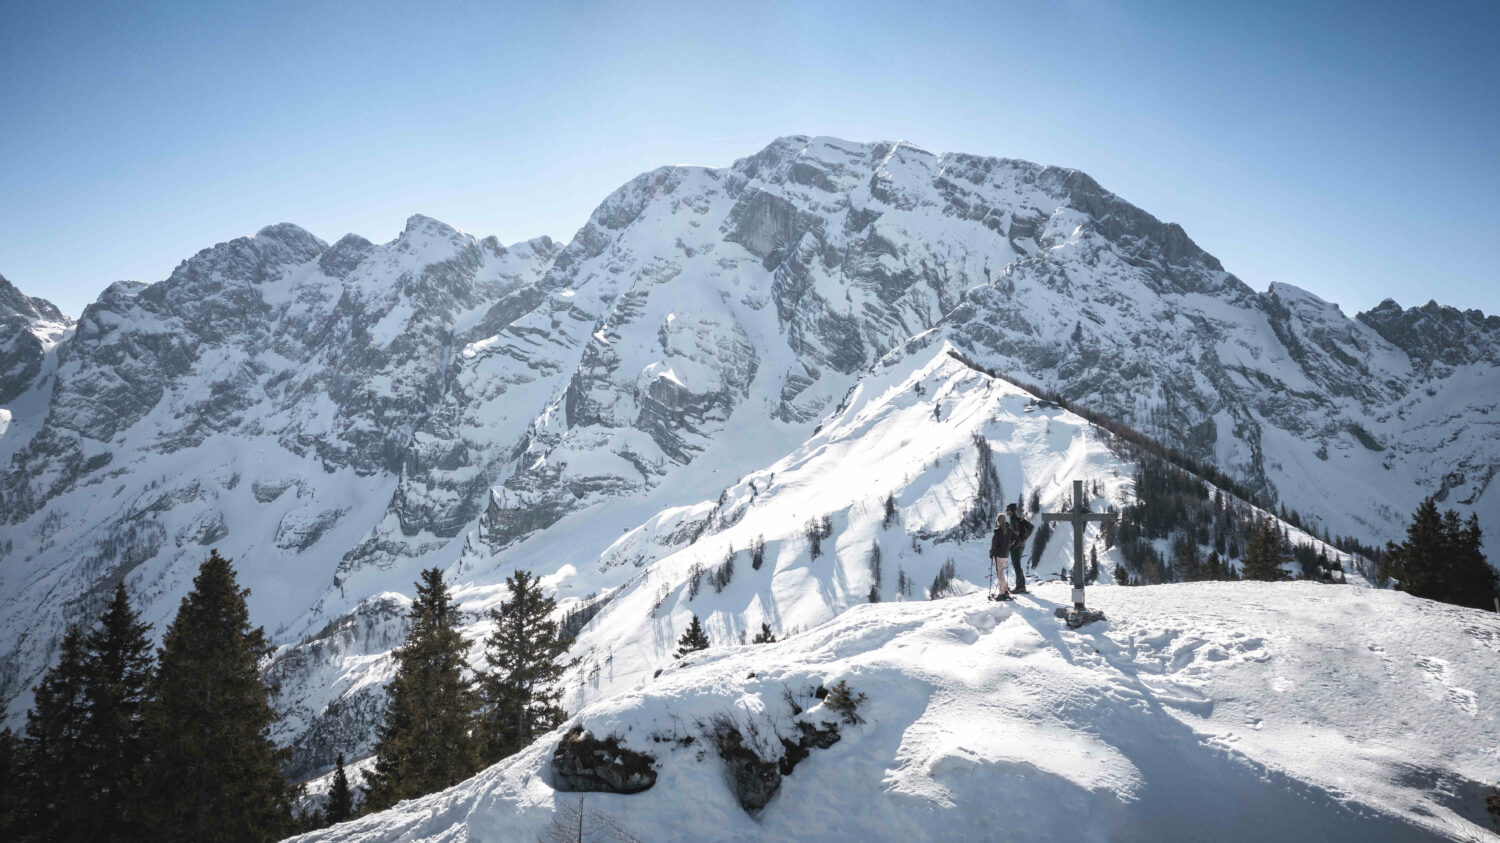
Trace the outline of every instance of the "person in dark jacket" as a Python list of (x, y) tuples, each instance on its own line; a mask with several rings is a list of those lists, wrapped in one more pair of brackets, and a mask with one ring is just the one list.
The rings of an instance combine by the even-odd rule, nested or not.
[(1015, 503), (1009, 503), (1006, 509), (1006, 514), (1001, 518), (1006, 521), (1012, 537), (1009, 549), (1009, 556), (1016, 575), (1016, 582), (1015, 593), (1027, 593), (1026, 583), (1022, 565), (1022, 557), (1026, 538), (1031, 533), (1031, 524), (1020, 517)]
[(1005, 514), (1001, 514), (997, 519), (991, 542), (990, 553), (997, 586), (997, 592), (993, 599), (1009, 599), (1010, 589), (1006, 576), (1005, 567), (1006, 558), (1016, 537)]

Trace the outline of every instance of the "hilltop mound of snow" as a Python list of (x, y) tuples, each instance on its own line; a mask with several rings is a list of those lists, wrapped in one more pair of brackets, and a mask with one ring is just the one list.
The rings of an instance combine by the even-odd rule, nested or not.
[[(638, 795), (588, 794), (584, 810), (643, 840), (1025, 839), (1030, 840), (1406, 840), (1483, 837), (1483, 786), (1500, 778), (1499, 617), (1388, 592), (1301, 583), (1267, 584), (1245, 582), (1102, 589), (1094, 595), (1111, 620), (1069, 632), (1051, 613), (1067, 596), (1062, 584), (1041, 585), (1030, 598), (994, 605), (978, 594), (936, 601), (863, 605), (777, 644), (720, 647), (692, 655), (636, 688), (594, 703), (534, 746), (449, 790), (302, 838), (306, 840), (536, 840), (579, 796), (555, 791), (550, 758), (562, 735), (574, 725), (656, 758), (657, 783)], [(841, 724), (841, 740), (801, 761), (762, 810), (743, 810), (700, 724), (719, 714), (732, 716), (766, 761), (779, 760), (782, 737), (797, 734), (792, 703), (807, 709), (795, 719), (815, 723), (840, 722), (812, 692), (841, 680), (867, 696), (860, 725)]]

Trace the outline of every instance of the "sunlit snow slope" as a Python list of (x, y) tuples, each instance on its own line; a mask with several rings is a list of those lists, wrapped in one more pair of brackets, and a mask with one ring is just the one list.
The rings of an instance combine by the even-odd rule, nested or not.
[[(1044, 585), (1032, 597), (995, 605), (978, 594), (929, 602), (860, 605), (831, 622), (772, 645), (719, 646), (693, 656), (571, 718), (597, 736), (618, 735), (625, 746), (656, 756), (656, 786), (638, 795), (589, 794), (584, 806), (641, 840), (1159, 840), (1326, 841), (1486, 839), (1481, 784), (1500, 778), (1500, 675), (1493, 668), (1500, 645), (1500, 621), (1492, 614), (1434, 604), (1397, 593), (1309, 584), (1206, 583), (1095, 591), (1094, 601), (1110, 620), (1070, 632), (1051, 615), (1068, 594), (1060, 584)], [(564, 728), (453, 789), (303, 838), (307, 840), (534, 840), (546, 833), (557, 809), (576, 803), (578, 795), (555, 792), (549, 758)], [(841, 680), (868, 696), (862, 725), (843, 727), (841, 741), (801, 762), (757, 816), (740, 809), (715, 754), (700, 737), (687, 747), (671, 740), (699, 733), (695, 722), (723, 712), (770, 735), (794, 733), (785, 688), (809, 708), (802, 720), (835, 720), (809, 691)], [(761, 757), (779, 758), (780, 747), (769, 741)]]

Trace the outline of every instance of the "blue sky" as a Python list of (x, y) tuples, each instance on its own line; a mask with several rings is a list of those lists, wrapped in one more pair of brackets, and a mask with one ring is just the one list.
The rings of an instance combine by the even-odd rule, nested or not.
[(234, 3), (0, 2), (0, 275), (76, 314), (114, 279), (159, 280), (198, 249), (278, 221), (297, 222), (330, 242), (348, 231), (387, 241), (415, 211), (509, 242), (543, 234), (566, 241), (607, 193), (640, 172), (662, 164), (726, 165), (784, 134), (827, 134), (858, 140), (907, 139), (926, 148), (1021, 158), (1077, 168), (1159, 218), (1179, 222), (1196, 241), (1257, 290), (1277, 281), (1300, 285), (1356, 313), (1390, 296), (1408, 306), (1429, 300), (1500, 313), (1500, 153), (1500, 4), (1483, 0), (1455, 3), (1114, 3), (1108, 2), (856, 3)]

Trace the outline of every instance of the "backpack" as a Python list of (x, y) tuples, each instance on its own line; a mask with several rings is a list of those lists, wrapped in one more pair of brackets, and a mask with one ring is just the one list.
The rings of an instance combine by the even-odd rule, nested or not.
[(1018, 518), (1019, 524), (1019, 537), (1018, 541), (1024, 543), (1032, 534), (1034, 530), (1034, 525), (1029, 521), (1023, 518)]

